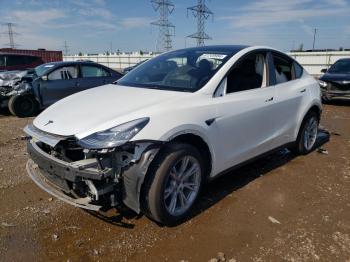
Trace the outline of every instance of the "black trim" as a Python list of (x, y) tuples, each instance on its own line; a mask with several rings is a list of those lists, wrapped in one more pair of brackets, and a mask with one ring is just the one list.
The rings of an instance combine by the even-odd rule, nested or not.
[(205, 122), (209, 127), (216, 119), (215, 118), (212, 118), (207, 120)]
[(269, 51), (267, 55), (266, 55), (268, 63), (267, 66), (268, 78), (269, 86), (275, 86), (277, 82), (276, 79), (275, 69), (274, 65), (273, 56), (271, 52)]
[(296, 143), (294, 142), (290, 142), (276, 148), (268, 151), (252, 158), (242, 162), (223, 171), (219, 173), (213, 177), (211, 177), (207, 180), (210, 182), (216, 179), (221, 176), (226, 174), (241, 167), (246, 165), (257, 160), (272, 154), (273, 153), (280, 151), (280, 150), (286, 148), (291, 147)]

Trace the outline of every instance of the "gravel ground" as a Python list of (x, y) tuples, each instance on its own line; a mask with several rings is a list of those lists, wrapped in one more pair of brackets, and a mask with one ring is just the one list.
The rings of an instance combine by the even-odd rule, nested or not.
[(330, 141), (322, 146), (323, 151), (317, 150), (306, 156), (295, 157), (285, 149), (221, 177), (207, 186), (202, 194), (191, 219), (176, 227), (161, 227), (146, 218), (125, 210), (121, 213), (111, 210), (106, 213), (91, 213), (72, 207), (53, 198), (38, 188), (26, 175), (25, 168), (27, 157), (22, 129), (33, 118), (21, 119), (0, 112), (0, 260), (7, 261), (222, 261), (313, 261), (350, 261), (350, 103), (343, 102), (325, 106), (321, 125), (331, 133)]

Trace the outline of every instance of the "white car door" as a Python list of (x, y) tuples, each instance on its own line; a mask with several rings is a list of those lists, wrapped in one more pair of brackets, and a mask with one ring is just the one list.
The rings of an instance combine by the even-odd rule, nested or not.
[(279, 113), (276, 116), (275, 121), (280, 127), (280, 132), (274, 141), (275, 147), (280, 146), (295, 140), (296, 127), (298, 129), (298, 122), (300, 118), (300, 115), (303, 111), (303, 106), (306, 99), (308, 82), (300, 78), (303, 70), (295, 70), (299, 65), (287, 56), (279, 53), (272, 53), (273, 64), (276, 68), (272, 71), (276, 74), (276, 81), (275, 106)]
[[(216, 156), (219, 168), (219, 172), (270, 150), (273, 148), (272, 140), (278, 128), (275, 123), (275, 117), (278, 113), (276, 110), (274, 101), (275, 93), (275, 86), (269, 86), (269, 81), (267, 77), (268, 66), (265, 62), (266, 53), (263, 53), (264, 63), (262, 73), (262, 84), (259, 86), (252, 86), (249, 78), (252, 79), (257, 76), (253, 74), (246, 74), (248, 70), (239, 70), (240, 64), (244, 64), (244, 59), (252, 59), (252, 57), (262, 55), (255, 52), (244, 58), (243, 58), (234, 65), (232, 70), (222, 82), (218, 90), (223, 90), (224, 95), (214, 98), (217, 108), (217, 117), (215, 121), (217, 129)], [(237, 77), (240, 78), (238, 82), (238, 90), (232, 82)], [(240, 76), (245, 74), (245, 77)]]

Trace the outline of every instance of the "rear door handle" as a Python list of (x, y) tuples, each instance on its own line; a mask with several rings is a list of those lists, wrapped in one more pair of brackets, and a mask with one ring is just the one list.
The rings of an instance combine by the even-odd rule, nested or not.
[(306, 92), (306, 89), (304, 89), (299, 92), (302, 93)]
[(265, 100), (265, 102), (268, 102), (273, 101), (274, 98), (272, 97), (270, 98)]

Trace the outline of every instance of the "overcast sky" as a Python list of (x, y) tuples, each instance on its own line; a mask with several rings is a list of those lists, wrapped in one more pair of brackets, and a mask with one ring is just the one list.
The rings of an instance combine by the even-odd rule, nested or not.
[[(78, 0), (64, 1), (52, 0), (48, 1), (32, 0), (0, 0), (0, 22), (12, 22), (16, 24), (15, 31), (20, 34), (15, 36), (15, 43), (19, 44), (18, 48), (42, 48), (58, 50), (63, 50), (64, 41), (68, 42), (70, 53), (84, 52), (95, 53), (109, 50), (112, 42), (113, 51), (119, 49), (123, 51), (154, 50), (158, 31), (150, 22), (157, 20), (157, 14), (153, 9), (149, 0), (92, 0), (82, 1)], [(350, 0), (262, 0), (258, 1), (224, 0), (212, 0), (207, 2), (207, 6), (215, 13), (213, 20), (209, 19), (206, 24), (206, 32), (214, 39), (206, 42), (206, 44), (233, 44), (266, 45), (287, 51), (303, 43), (306, 50), (312, 48), (313, 34), (313, 29), (317, 28), (316, 48), (337, 48), (341, 47), (350, 48)], [(186, 36), (196, 31), (196, 22), (194, 18), (187, 14), (187, 7), (196, 4), (197, 0), (173, 0), (175, 9), (168, 19), (176, 26), (176, 34), (173, 38), (173, 45), (174, 49), (195, 45), (195, 41), (190, 39), (184, 40)], [(6, 34), (0, 34), (0, 46), (3, 47), (9, 42)], [(7, 28), (2, 26), (1, 32), (6, 32)]]

